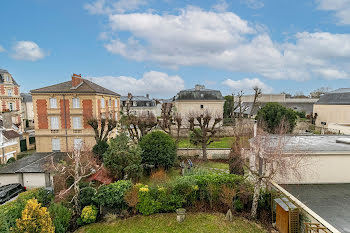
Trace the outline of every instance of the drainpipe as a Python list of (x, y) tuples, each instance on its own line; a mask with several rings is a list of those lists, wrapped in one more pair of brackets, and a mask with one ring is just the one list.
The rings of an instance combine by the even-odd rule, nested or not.
[(67, 126), (66, 111), (66, 105), (65, 100), (65, 96), (63, 93), (62, 97), (63, 95), (63, 100), (64, 114), (65, 130), (65, 134), (66, 148), (66, 152), (68, 152), (68, 139), (67, 130)]

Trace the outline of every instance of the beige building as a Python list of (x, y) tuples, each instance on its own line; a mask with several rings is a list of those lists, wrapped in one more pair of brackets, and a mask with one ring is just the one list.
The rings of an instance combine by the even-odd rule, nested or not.
[(1, 127), (0, 132), (0, 164), (5, 164), (10, 158), (14, 158), (17, 159), (17, 155), (20, 151), (20, 135), (16, 132), (13, 130), (3, 129), (5, 128)]
[(220, 91), (218, 90), (213, 90), (207, 89), (202, 85), (196, 85), (194, 89), (183, 90), (178, 93), (175, 98), (175, 111), (185, 118), (190, 114), (199, 112), (207, 110), (208, 111), (215, 116), (223, 117), (223, 113), (224, 99)]
[(32, 97), (30, 94), (26, 93), (21, 93), (22, 101), (22, 120), (23, 128), (25, 129), (32, 128), (34, 123), (34, 114)]
[(33, 100), (34, 116), (34, 122), (36, 141), (36, 146), (37, 152), (63, 151), (62, 152), (72, 151), (74, 147), (84, 144), (84, 146), (91, 147), (96, 144), (94, 130), (88, 124), (88, 120), (94, 118), (99, 120), (103, 118), (119, 120), (120, 104), (120, 95), (83, 78), (79, 75), (73, 74), (72, 80), (54, 85), (33, 90), (31, 92)]
[(321, 96), (319, 100), (314, 106), (314, 113), (317, 114), (316, 122), (316, 126), (321, 126), (323, 125), (330, 130), (346, 134), (350, 134), (350, 88), (341, 88), (334, 91), (325, 94)]
[(0, 108), (1, 112), (11, 112), (12, 118), (12, 122), (18, 126), (22, 123), (21, 118), (21, 99), (19, 86), (10, 73), (6, 70), (0, 69), (0, 97), (1, 103)]

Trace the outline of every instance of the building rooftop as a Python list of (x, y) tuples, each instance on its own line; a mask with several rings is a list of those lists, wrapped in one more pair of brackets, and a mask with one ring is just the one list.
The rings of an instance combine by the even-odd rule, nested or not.
[(320, 99), (314, 104), (321, 105), (350, 105), (350, 88), (341, 88), (336, 90), (335, 90), (325, 94), (320, 97)]
[(220, 100), (224, 101), (224, 98), (219, 90), (206, 89), (204, 85), (196, 85), (195, 88), (191, 89), (183, 90), (178, 93), (175, 98), (176, 101), (181, 100)]
[(37, 89), (31, 90), (32, 95), (33, 94), (50, 93), (84, 93), (99, 94), (103, 94), (120, 96), (119, 94), (112, 91), (92, 82), (86, 79), (82, 79), (82, 83), (75, 88), (72, 88), (72, 81), (69, 81)]
[[(341, 143), (342, 139), (346, 139), (342, 141), (350, 140), (350, 136), (344, 135), (298, 135), (296, 136), (292, 135), (288, 135), (283, 138), (284, 151), (285, 150), (287, 154), (288, 152), (295, 153), (299, 152), (302, 153), (329, 153), (333, 154), (338, 153), (350, 153), (350, 143)], [(278, 137), (280, 137), (276, 135), (272, 135), (271, 139), (267, 140), (273, 148), (274, 143), (278, 143)], [(254, 141), (253, 137), (250, 141)]]
[(8, 71), (4, 69), (0, 69), (0, 83), (4, 83), (5, 81), (4, 82), (5, 78), (4, 75), (6, 74), (11, 75), (12, 81), (13, 84), (17, 86), (19, 86), (18, 84), (12, 76)]
[(22, 173), (41, 173), (46, 171), (48, 166), (51, 162), (51, 158), (53, 157), (55, 161), (59, 161), (63, 159), (66, 153), (60, 152), (49, 152), (47, 153), (35, 153), (31, 155), (18, 160), (5, 166), (0, 168), (0, 174)]
[[(145, 96), (132, 96), (132, 101), (153, 101), (152, 99), (148, 98)], [(122, 101), (126, 101), (128, 100), (128, 96), (121, 96), (120, 99)]]
[(29, 93), (21, 93), (20, 95), (23, 99), (22, 103), (23, 102), (27, 102), (25, 103), (29, 102), (32, 102), (32, 95)]
[(350, 233), (350, 184), (310, 184), (304, 185), (282, 185), (285, 189), (302, 202), (330, 224), (341, 232)]
[(12, 139), (17, 138), (21, 136), (20, 134), (13, 130), (4, 130), (3, 132), (2, 130), (4, 137), (6, 137), (8, 139)]

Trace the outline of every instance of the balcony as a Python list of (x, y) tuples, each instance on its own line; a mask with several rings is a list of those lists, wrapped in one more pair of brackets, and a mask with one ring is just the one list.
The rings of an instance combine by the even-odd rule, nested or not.
[(51, 129), (51, 133), (59, 133), (59, 130), (57, 129)]

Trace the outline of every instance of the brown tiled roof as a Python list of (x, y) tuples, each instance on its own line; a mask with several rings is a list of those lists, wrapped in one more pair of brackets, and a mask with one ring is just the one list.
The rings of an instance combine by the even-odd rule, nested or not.
[(19, 135), (16, 131), (12, 130), (6, 130), (8, 131), (3, 131), (3, 135), (8, 139), (12, 139), (15, 138), (20, 137), (20, 133)]
[(37, 89), (31, 90), (32, 95), (33, 94), (38, 93), (86, 93), (103, 94), (120, 96), (119, 94), (112, 91), (83, 78), (82, 80), (83, 82), (75, 88), (72, 88), (72, 81), (69, 81)]

